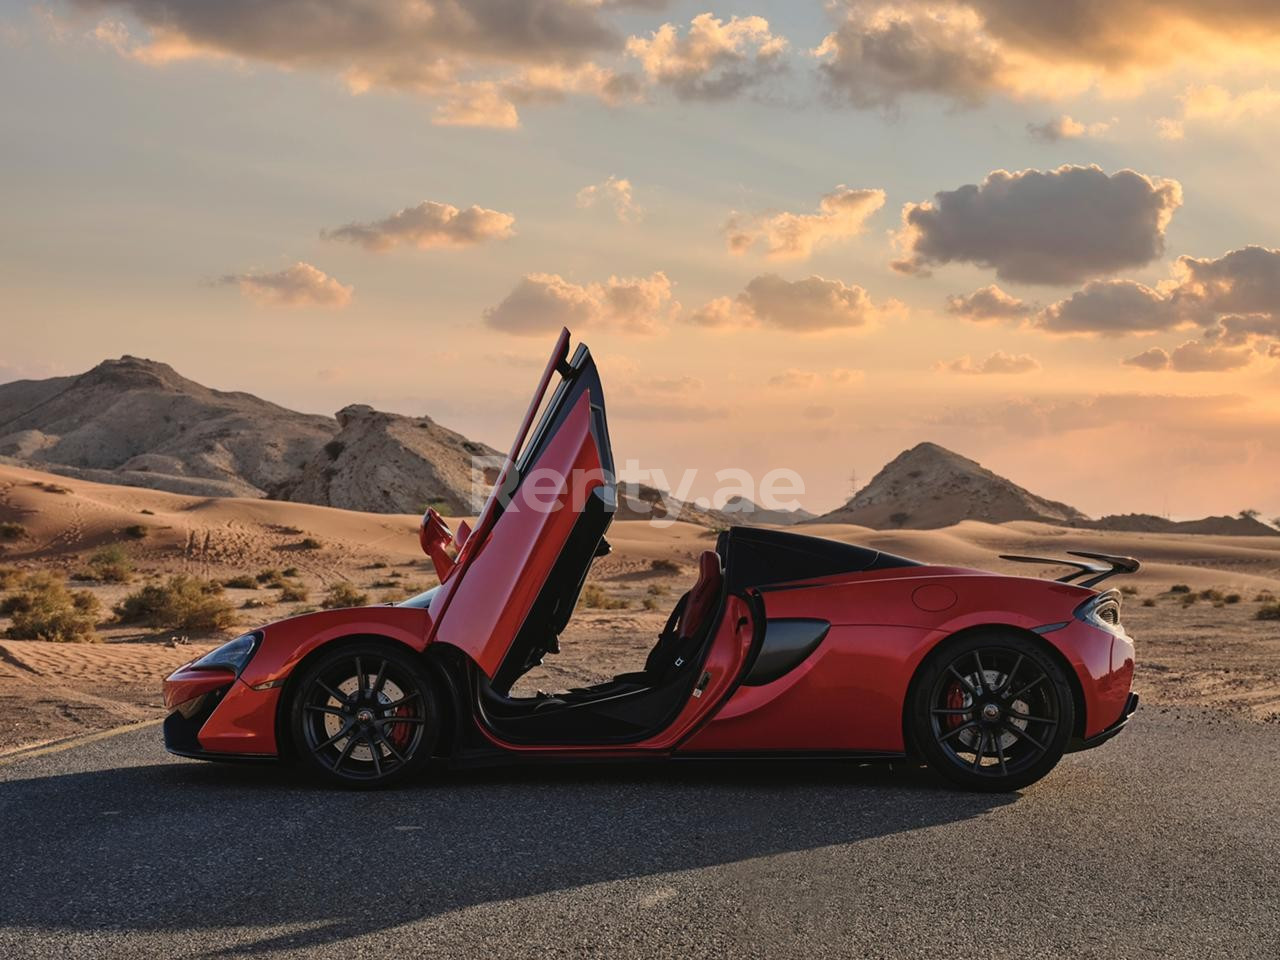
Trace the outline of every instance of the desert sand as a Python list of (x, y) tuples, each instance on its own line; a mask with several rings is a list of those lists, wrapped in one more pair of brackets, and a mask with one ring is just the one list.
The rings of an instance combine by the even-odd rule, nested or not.
[[(227, 589), (226, 596), (241, 608), (239, 628), (249, 628), (316, 606), (328, 586), (345, 580), (376, 601), (399, 598), (436, 583), (434, 573), (417, 546), (417, 516), (362, 513), (302, 504), (252, 499), (195, 497), (85, 481), (13, 467), (0, 467), (0, 521), (21, 524), (22, 536), (3, 543), (0, 565), (72, 574), (94, 549), (109, 543), (123, 543), (138, 571), (132, 584), (72, 584), (97, 594), (105, 612), (139, 584), (181, 571), (216, 580), (292, 567), (311, 594), (307, 602), (282, 603), (275, 589)], [(878, 531), (845, 524), (809, 524), (798, 531), (868, 545), (924, 561), (1028, 575), (1056, 575), (1055, 570), (997, 560), (998, 553), (1060, 553), (1073, 548), (1134, 555), (1144, 562), (1142, 573), (1111, 582), (1138, 591), (1125, 598), (1124, 621), (1138, 645), (1137, 691), (1156, 709), (1209, 706), (1258, 722), (1280, 722), (1280, 624), (1253, 619), (1262, 593), (1280, 594), (1280, 536), (1221, 536), (1070, 529), (1037, 522), (987, 523), (967, 521), (943, 529)], [(3, 639), (7, 621), (0, 617), (0, 752), (161, 715), (159, 683), (167, 672), (235, 633), (183, 636), (100, 623), (96, 643), (59, 644)], [(552, 689), (604, 678), (639, 665), (676, 599), (692, 581), (696, 555), (714, 544), (714, 531), (687, 523), (659, 529), (643, 521), (618, 521), (609, 536), (614, 552), (598, 561), (590, 579), (603, 599), (594, 608), (581, 605), (562, 641), (562, 651), (521, 681), (521, 689)], [(1220, 591), (1224, 599), (1199, 599), (1189, 604), (1170, 587)], [(676, 571), (652, 566), (658, 560), (675, 561)]]

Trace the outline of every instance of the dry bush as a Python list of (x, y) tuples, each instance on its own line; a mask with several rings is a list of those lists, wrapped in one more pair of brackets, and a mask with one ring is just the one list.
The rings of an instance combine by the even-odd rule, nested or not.
[(255, 609), (269, 606), (270, 602), (264, 599), (253, 597), (245, 600), (241, 605), (241, 609)]
[(679, 574), (683, 568), (675, 561), (665, 558), (651, 560), (650, 567), (653, 572), (661, 574)]
[(1156, 602), (1154, 598), (1145, 598), (1142, 602), (1142, 606), (1147, 607), (1152, 607), (1156, 606)]
[(319, 539), (310, 536), (304, 538), (298, 543), (298, 547), (305, 550), (314, 550), (321, 549), (323, 545)]
[(1230, 605), (1237, 604), (1242, 601), (1242, 596), (1238, 593), (1229, 593), (1224, 598), (1224, 603)]
[(222, 582), (223, 587), (230, 589), (249, 589), (254, 590), (258, 589), (258, 581), (252, 576), (246, 574), (224, 579)]
[(623, 598), (612, 597), (598, 584), (591, 583), (584, 586), (579, 600), (583, 606), (591, 609), (610, 610), (625, 609), (629, 606), (629, 602)]
[(31, 485), (46, 492), (55, 494), (64, 495), (72, 493), (70, 488), (57, 484), (43, 481), (34, 481)]
[(85, 569), (76, 573), (73, 578), (112, 583), (125, 583), (132, 579), (135, 567), (124, 548), (118, 544), (110, 544), (99, 549), (90, 555)]
[(1174, 584), (1169, 589), (1169, 593), (1180, 594), (1189, 594), (1191, 590), (1190, 586), (1186, 584)]
[(283, 576), (280, 570), (273, 568), (263, 569), (254, 577), (258, 583), (274, 587), (282, 585)]
[(125, 527), (122, 531), (124, 535), (133, 539), (143, 539), (147, 537), (149, 533), (149, 529), (145, 525), (139, 524), (134, 524)]
[(1259, 620), (1268, 621), (1280, 620), (1280, 603), (1270, 603), (1259, 608), (1255, 615), (1255, 619)]
[(297, 578), (300, 574), (298, 568), (290, 566), (282, 571), (281, 576), (285, 578)]
[(22, 524), (15, 522), (8, 521), (0, 523), (0, 540), (13, 541), (21, 539), (25, 537), (27, 533), (26, 529)]
[(0, 614), (11, 616), (11, 624), (5, 634), (11, 639), (68, 642), (93, 640), (100, 609), (99, 601), (88, 591), (68, 591), (64, 580), (44, 572), (27, 575), (19, 592), (5, 599), (0, 606)]
[(25, 580), (25, 575), (23, 571), (15, 567), (0, 567), (0, 591), (6, 591), (18, 587)]
[(658, 609), (659, 605), (657, 600), (652, 596), (647, 596), (642, 599), (642, 605), (643, 609), (650, 611)]
[(344, 581), (339, 581), (328, 588), (325, 599), (321, 603), (323, 608), (328, 609), (363, 606), (369, 604), (369, 598), (367, 594), (362, 592), (351, 583)]
[(305, 602), (309, 597), (309, 591), (303, 584), (297, 583), (283, 583), (280, 588), (281, 591), (279, 597), (279, 602)]
[(222, 585), (184, 574), (178, 574), (170, 577), (165, 583), (148, 585), (124, 598), (114, 609), (120, 623), (145, 625), (150, 627), (198, 632), (223, 630), (234, 625), (237, 619), (233, 607), (221, 594)]

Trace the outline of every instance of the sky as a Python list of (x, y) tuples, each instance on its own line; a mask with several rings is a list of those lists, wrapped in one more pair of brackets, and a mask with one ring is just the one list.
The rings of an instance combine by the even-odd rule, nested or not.
[(355, 401), (434, 420), (504, 449), (561, 325), (589, 344), (603, 371), (615, 456), (674, 476), (695, 468), (694, 494), (711, 495), (721, 469), (798, 471), (809, 510), (832, 509), (902, 449), (931, 440), (972, 458), (1040, 494), (1097, 515), (1138, 511), (1182, 518), (1254, 509), (1280, 516), (1280, 241), (1274, 147), (1280, 127), (1280, 9), (1267, 0), (874, 2), (663, 2), (659, 0), (162, 0), (0, 0), (0, 381), (76, 373), (123, 353), (165, 361), (193, 380), (325, 414)]

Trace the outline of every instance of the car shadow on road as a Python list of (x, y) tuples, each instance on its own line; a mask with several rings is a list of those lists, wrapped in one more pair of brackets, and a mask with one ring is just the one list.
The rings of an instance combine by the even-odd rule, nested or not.
[(9, 780), (0, 793), (0, 826), (14, 887), (0, 895), (0, 924), (47, 931), (165, 931), (235, 927), (263, 930), (263, 936), (224, 951), (238, 953), (326, 945), (480, 904), (838, 845), (975, 818), (1016, 798), (1008, 796), (958, 793), (915, 765), (862, 765), (836, 762), (696, 762), (663, 765), (540, 767), (457, 773), (389, 792), (344, 792), (312, 787), (287, 768), (223, 766), (177, 762)]

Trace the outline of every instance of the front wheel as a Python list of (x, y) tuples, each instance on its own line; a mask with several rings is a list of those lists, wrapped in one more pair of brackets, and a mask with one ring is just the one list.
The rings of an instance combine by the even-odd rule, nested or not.
[(1015, 634), (976, 634), (940, 648), (925, 664), (915, 684), (908, 708), (908, 721), (915, 744), (933, 770), (964, 788), (987, 791), (1012, 791), (1027, 786), (1045, 776), (1061, 758), (1074, 726), (1074, 703), (1067, 677), (1054, 659), (1038, 643)]
[(290, 709), (291, 729), (297, 754), (307, 767), (334, 785), (361, 788), (386, 786), (404, 780), (421, 771), (430, 760), (439, 732), (439, 713), (431, 682), (416, 654), (377, 642), (358, 642), (337, 647), (312, 663), (295, 686)]

